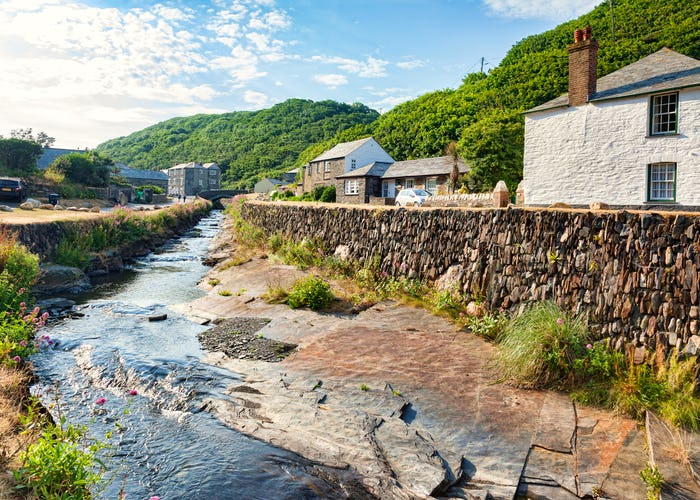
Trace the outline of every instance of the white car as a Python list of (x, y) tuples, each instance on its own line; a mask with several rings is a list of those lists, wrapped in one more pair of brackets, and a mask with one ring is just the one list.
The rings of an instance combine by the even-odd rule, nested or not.
[(395, 206), (421, 206), (432, 194), (422, 189), (410, 188), (408, 189), (402, 189), (396, 197), (395, 202)]

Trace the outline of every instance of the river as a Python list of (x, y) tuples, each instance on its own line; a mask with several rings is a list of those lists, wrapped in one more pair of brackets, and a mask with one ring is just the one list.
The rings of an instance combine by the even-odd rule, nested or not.
[[(96, 498), (116, 499), (123, 491), (128, 499), (147, 499), (154, 494), (164, 499), (253, 499), (346, 498), (346, 485), (354, 480), (349, 473), (328, 469), (308, 462), (296, 455), (255, 440), (226, 427), (201, 408), (205, 398), (227, 398), (226, 387), (240, 377), (236, 374), (206, 363), (196, 335), (207, 328), (192, 322), (168, 309), (169, 305), (190, 301), (205, 294), (195, 286), (208, 269), (200, 262), (218, 229), (222, 214), (214, 212), (188, 233), (164, 246), (161, 250), (135, 262), (129, 270), (110, 276), (78, 299), (77, 311), (85, 315), (81, 318), (57, 321), (40, 331), (55, 340), (54, 347), (36, 354), (33, 359), (37, 380), (33, 390), (57, 417), (60, 411), (69, 422), (86, 425), (90, 436), (103, 440), (106, 433), (113, 432), (104, 456), (107, 467), (105, 482), (95, 493)], [(148, 316), (163, 313), (169, 315), (165, 321), (149, 323)], [(107, 400), (102, 406), (94, 403), (100, 398)]]

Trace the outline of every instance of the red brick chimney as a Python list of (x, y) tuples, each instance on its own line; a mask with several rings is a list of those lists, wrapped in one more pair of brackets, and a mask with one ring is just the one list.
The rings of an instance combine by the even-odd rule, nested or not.
[(592, 31), (590, 27), (586, 27), (585, 30), (576, 29), (574, 33), (574, 43), (567, 46), (569, 57), (569, 88), (568, 97), (570, 106), (578, 106), (587, 102), (590, 96), (596, 92), (597, 76), (597, 59), (598, 43), (592, 39)]

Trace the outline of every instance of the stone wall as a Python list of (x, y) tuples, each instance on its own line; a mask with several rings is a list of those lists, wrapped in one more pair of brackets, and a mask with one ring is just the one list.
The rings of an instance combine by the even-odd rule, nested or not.
[(691, 336), (699, 333), (698, 267), (700, 263), (700, 215), (519, 209), (406, 209), (250, 202), (243, 205), (243, 218), (273, 233), (279, 232), (293, 239), (320, 238), (331, 249), (345, 244), (352, 259), (366, 260), (377, 254), (381, 256), (383, 270), (390, 274), (435, 280), (449, 271), (461, 292), (482, 295), (491, 309), (505, 308), (513, 311), (528, 301), (552, 299), (568, 310), (588, 312), (594, 333), (599, 337), (611, 336), (619, 348), (627, 341), (664, 351), (671, 346), (684, 347)]

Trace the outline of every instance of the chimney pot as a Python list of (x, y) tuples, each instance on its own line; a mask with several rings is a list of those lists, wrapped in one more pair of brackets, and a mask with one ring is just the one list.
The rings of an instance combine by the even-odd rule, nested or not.
[(577, 29), (574, 34), (574, 38), (575, 42), (567, 47), (569, 55), (569, 90), (568, 96), (570, 106), (578, 106), (584, 104), (589, 100), (590, 96), (596, 92), (597, 82), (597, 59), (598, 43), (592, 39), (592, 31), (589, 26), (584, 30)]
[(583, 40), (590, 40), (592, 37), (592, 28), (589, 26), (588, 26), (584, 29), (583, 36)]
[(583, 30), (580, 29), (576, 29), (574, 32), (574, 43), (578, 43), (582, 41), (583, 37)]

